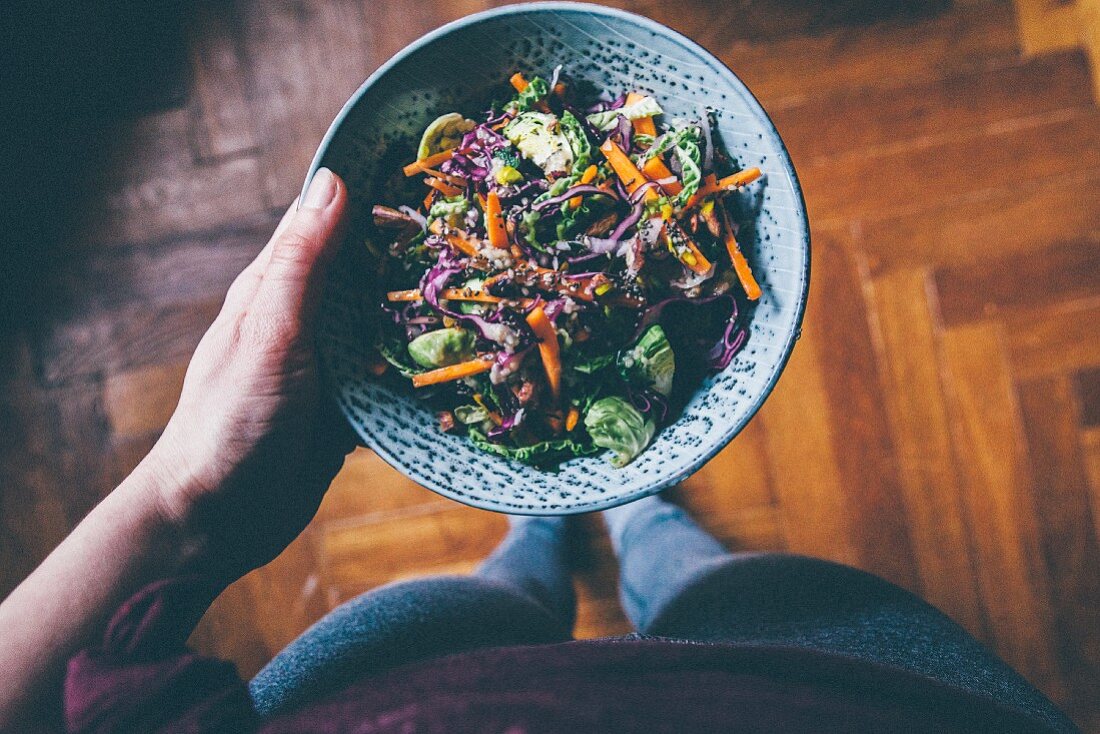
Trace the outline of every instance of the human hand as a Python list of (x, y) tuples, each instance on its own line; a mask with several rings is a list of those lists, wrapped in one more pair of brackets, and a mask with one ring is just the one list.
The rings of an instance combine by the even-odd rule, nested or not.
[(155, 473), (164, 513), (184, 524), (204, 546), (201, 557), (230, 580), (274, 558), (309, 522), (355, 439), (335, 408), (321, 393), (314, 351), (315, 317), (326, 268), (342, 236), (347, 194), (344, 182), (326, 169), (319, 169), (298, 209), (292, 205), (265, 248), (231, 285), (221, 311), (197, 348), (187, 371), (179, 404), (160, 439), (142, 467)]

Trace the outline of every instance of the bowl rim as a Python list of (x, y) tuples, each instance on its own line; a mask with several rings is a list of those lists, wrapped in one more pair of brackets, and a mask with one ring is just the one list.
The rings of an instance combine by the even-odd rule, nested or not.
[[(682, 470), (630, 493), (572, 508), (505, 509), (458, 495), (435, 482), (429, 482), (425, 488), (455, 501), (481, 509), (509, 514), (540, 516), (557, 516), (601, 511), (661, 492), (688, 478), (728, 445), (756, 415), (785, 371), (797, 341), (801, 338), (810, 285), (811, 267), (811, 235), (805, 198), (790, 153), (770, 116), (751, 90), (724, 61), (701, 44), (682, 33), (646, 16), (612, 7), (572, 0), (540, 0), (535, 2), (504, 5), (457, 18), (422, 35), (398, 51), (368, 76), (343, 105), (326, 131), (312, 159), (301, 190), (303, 197), (338, 131), (352, 110), (375, 83), (406, 58), (437, 40), (459, 30), (500, 16), (557, 11), (578, 11), (631, 22), (660, 35), (668, 37), (714, 62), (717, 72), (725, 77), (756, 109), (782, 154), (780, 162), (788, 177), (795, 195), (801, 228), (804, 278), (793, 329), (788, 336), (775, 370), (754, 400), (742, 420), (732, 423), (712, 447), (691, 459)], [(322, 376), (327, 394), (336, 401), (344, 417), (355, 424), (339, 396), (339, 387), (327, 375), (322, 361)], [(402, 463), (387, 450), (369, 444), (363, 436), (362, 444), (371, 448), (389, 464), (420, 484), (420, 478), (410, 476)]]

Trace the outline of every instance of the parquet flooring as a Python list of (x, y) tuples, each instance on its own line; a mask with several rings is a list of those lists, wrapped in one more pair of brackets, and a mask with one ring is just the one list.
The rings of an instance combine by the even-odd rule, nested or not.
[[(1069, 49), (1025, 58), (1010, 5), (994, 0), (968, 0), (927, 14), (854, 24), (842, 18), (753, 39), (718, 2), (615, 2), (690, 34), (724, 59), (760, 97), (787, 142), (803, 182), (814, 234), (814, 273), (804, 336), (773, 396), (742, 435), (675, 493), (710, 530), (735, 549), (782, 549), (839, 560), (882, 574), (943, 608), (1064, 706), (1086, 731), (1100, 732), (1100, 121), (1085, 54)], [(259, 250), (282, 208), (294, 197), (317, 142), (340, 105), (370, 71), (420, 33), (490, 3), (392, 0), (239, 0), (200, 4), (190, 34), (191, 91), (187, 103), (120, 127), (109, 150), (110, 165), (81, 212), (81, 234), (69, 242), (67, 262), (39, 286), (54, 295), (49, 313), (5, 339), (0, 359), (0, 594), (12, 588), (141, 457), (171, 413), (189, 354), (211, 319), (233, 275)], [(503, 517), (453, 504), (413, 484), (364, 449), (351, 456), (311, 526), (279, 559), (235, 584), (212, 608), (192, 640), (199, 649), (231, 658), (247, 676), (327, 609), (367, 589), (401, 577), (470, 570), (506, 531)], [(594, 564), (579, 575), (579, 637), (628, 629), (615, 600), (615, 569), (606, 540), (592, 520)]]

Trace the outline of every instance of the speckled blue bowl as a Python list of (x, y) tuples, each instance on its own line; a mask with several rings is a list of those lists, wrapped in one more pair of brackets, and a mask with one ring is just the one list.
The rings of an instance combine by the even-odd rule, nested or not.
[[(502, 7), (461, 19), (429, 33), (394, 56), (358, 89), (331, 125), (316, 154), (306, 182), (321, 165), (333, 169), (347, 181), (352, 196), (353, 224), (326, 288), (318, 346), (327, 381), (348, 420), (366, 445), (418, 483), (457, 501), (494, 511), (529, 514), (569, 514), (609, 508), (661, 490), (689, 476), (720, 450), (745, 426), (772, 390), (798, 337), (808, 289), (810, 247), (808, 223), (798, 180), (781, 139), (758, 101), (731, 71), (698, 44), (652, 20), (615, 9), (570, 2), (545, 2)], [(369, 260), (361, 243), (363, 227), (379, 187), (402, 159), (410, 157), (423, 126), (440, 113), (457, 110), (473, 116), (486, 107), (487, 93), (516, 71), (547, 74), (557, 65), (605, 90), (642, 90), (655, 96), (671, 117), (697, 118), (704, 107), (712, 110), (721, 142), (742, 167), (759, 166), (766, 176), (740, 195), (742, 242), (765, 293), (752, 314), (747, 345), (726, 370), (705, 380), (676, 422), (659, 431), (652, 445), (633, 463), (616, 471), (602, 455), (571, 460), (554, 471), (540, 470), (478, 451), (463, 437), (440, 432), (433, 414), (407, 392), (395, 391), (371, 377), (364, 334), (379, 315), (375, 299), (363, 289)]]

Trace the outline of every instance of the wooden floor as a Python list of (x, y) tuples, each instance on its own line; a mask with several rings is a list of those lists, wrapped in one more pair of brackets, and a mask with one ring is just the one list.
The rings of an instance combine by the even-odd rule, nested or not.
[[(1024, 58), (1010, 6), (991, 0), (969, 0), (922, 19), (892, 19), (864, 27), (838, 25), (747, 40), (736, 18), (708, 0), (650, 1), (622, 4), (688, 33), (718, 54), (747, 82), (773, 116), (802, 178), (814, 232), (814, 273), (804, 336), (773, 396), (741, 436), (676, 494), (706, 526), (734, 549), (782, 549), (830, 558), (866, 568), (925, 596), (990, 645), (1069, 711), (1087, 731), (1100, 732), (1100, 131), (1086, 57), (1073, 49)], [(193, 38), (191, 100), (120, 130), (108, 175), (84, 210), (84, 225), (62, 270), (42, 283), (58, 304), (47, 318), (3, 345), (0, 363), (0, 594), (14, 586), (150, 446), (173, 408), (188, 357), (235, 273), (254, 255), (297, 190), (315, 146), (339, 106), (367, 74), (408, 41), (446, 20), (484, 8), (482, 0), (413, 3), (405, 0), (202, 3)], [(453, 504), (414, 485), (366, 451), (352, 455), (310, 528), (279, 559), (228, 589), (193, 637), (198, 648), (233, 659), (247, 676), (327, 609), (367, 589), (406, 576), (471, 570), (505, 532), (503, 517)], [(597, 522), (590, 517), (596, 563), (579, 577), (581, 637), (627, 629), (615, 598), (615, 565)]]

